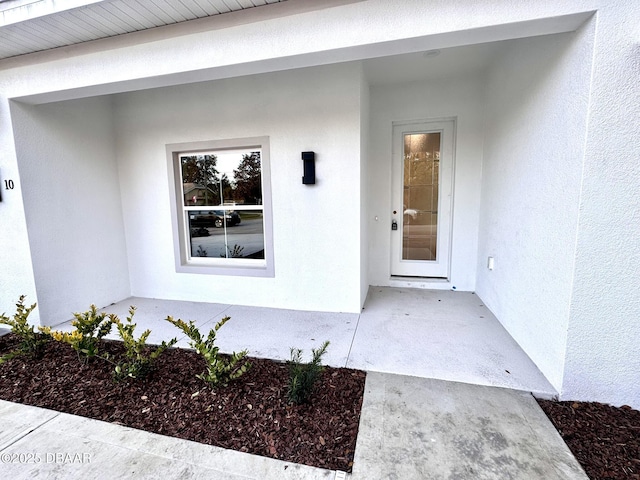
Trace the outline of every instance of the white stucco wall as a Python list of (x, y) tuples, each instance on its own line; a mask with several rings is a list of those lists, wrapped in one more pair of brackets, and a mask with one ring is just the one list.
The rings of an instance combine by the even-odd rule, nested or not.
[[(562, 385), (570, 301), (573, 278), (574, 258), (587, 114), (593, 27), (587, 26), (577, 33), (518, 40), (509, 43), (490, 69), (487, 90), (487, 104), (477, 282), (477, 293), (515, 339), (534, 361), (559, 392)], [(495, 270), (487, 270), (487, 259), (491, 255), (495, 260)]]
[[(0, 94), (0, 163), (0, 187), (2, 191), (2, 200), (0, 204), (0, 263), (2, 267), (0, 271), (0, 312), (9, 316), (15, 314), (15, 304), (21, 295), (26, 295), (26, 302), (30, 304), (37, 302), (37, 298), (26, 225), (22, 195), (22, 185), (16, 159), (15, 146), (8, 99)], [(38, 325), (40, 321), (39, 309), (35, 309), (28, 319)], [(14, 190), (5, 190), (4, 181), (13, 180)]]
[(480, 75), (465, 75), (460, 77), (439, 79), (427, 82), (415, 82), (407, 84), (375, 86), (371, 88), (371, 109), (369, 211), (369, 276), (371, 285), (390, 285), (391, 237), (392, 121), (437, 119), (447, 117), (456, 117), (456, 148), (455, 159), (450, 282), (426, 283), (431, 288), (443, 288), (473, 291), (475, 287), (483, 132), (483, 80)]
[(361, 75), (360, 96), (360, 205), (360, 282), (361, 290), (360, 294), (361, 308), (364, 304), (367, 296), (370, 283), (369, 274), (369, 252), (368, 245), (370, 244), (369, 229), (369, 197), (370, 153), (369, 149), (370, 141), (370, 89), (368, 84), (364, 75)]
[[(315, 68), (122, 94), (115, 98), (115, 118), (118, 157), (132, 293), (137, 296), (267, 306), (306, 310), (358, 312), (361, 306), (360, 265), (360, 137), (361, 75), (357, 64)], [(175, 273), (165, 144), (209, 140), (219, 140), (269, 135), (270, 145), (273, 216), (275, 278), (257, 278)], [(316, 151), (316, 185), (302, 185), (301, 151)]]
[(117, 171), (111, 101), (107, 98), (95, 98), (38, 106), (30, 106), (14, 103), (12, 111), (20, 178), (39, 305), (40, 322), (45, 325), (53, 325), (72, 318), (72, 312), (86, 311), (91, 303), (104, 306), (128, 297), (130, 293), (119, 186)]
[[(550, 1), (534, 7), (523, 0), (519, 8), (498, 8), (492, 4), (484, 15), (482, 2), (475, 2), (471, 13), (464, 0), (442, 4), (411, 0), (400, 2), (372, 0), (323, 9), (328, 3), (319, 0), (312, 2), (286, 2), (266, 8), (219, 16), (195, 23), (189, 22), (4, 60), (0, 64), (0, 174), (18, 178), (18, 169), (9, 113), (9, 99), (18, 97), (34, 104), (179, 84), (385, 55), (563, 30), (569, 25), (575, 24), (592, 5), (577, 5), (572, 1), (560, 2)], [(0, 285), (6, 293), (0, 300), (0, 311), (11, 311), (17, 293), (26, 293), (33, 299), (35, 291), (29, 244), (22, 203), (15, 201), (20, 188), (19, 184), (9, 200), (9, 193), (0, 206), (2, 231), (11, 233), (2, 237), (2, 264), (9, 268), (0, 273)]]
[(636, 2), (618, 2), (618, 8), (604, 9), (598, 14), (597, 37), (595, 52), (588, 135), (586, 145), (584, 174), (569, 325), (566, 366), (562, 394), (562, 398), (590, 400), (594, 398), (617, 405), (628, 404), (640, 410), (640, 161), (640, 4)]
[[(38, 103), (332, 63), (363, 58), (564, 31), (583, 22), (590, 11), (597, 11), (592, 93), (587, 117), (582, 196), (576, 200), (574, 178), (548, 178), (552, 186), (569, 188), (558, 192), (558, 199), (579, 210), (552, 211), (549, 224), (541, 209), (529, 220), (523, 216), (514, 218), (518, 229), (568, 230), (567, 225), (575, 222), (573, 260), (565, 258), (569, 241), (551, 240), (536, 251), (527, 235), (514, 237), (508, 246), (498, 231), (503, 219), (489, 212), (481, 224), (477, 284), (493, 301), (494, 310), (566, 398), (576, 397), (640, 405), (638, 397), (638, 320), (640, 313), (638, 286), (639, 254), (637, 229), (638, 211), (638, 139), (639, 13), (639, 2), (611, 0), (455, 0), (444, 2), (370, 0), (314, 12), (315, 2), (285, 2), (276, 8), (254, 9), (241, 15), (226, 15), (194, 25), (187, 23), (0, 62), (0, 179), (13, 178), (17, 189), (5, 192), (0, 207), (0, 311), (11, 311), (19, 293), (36, 300), (34, 269), (22, 199), (23, 189), (9, 111), (9, 99), (17, 97)], [(574, 92), (562, 96), (568, 75), (564, 62), (577, 67), (577, 82), (585, 81), (583, 71), (593, 58), (579, 50), (589, 43), (567, 45), (564, 50), (532, 53), (534, 58), (558, 60), (557, 64), (542, 63), (540, 72), (521, 65), (531, 75), (518, 77), (518, 57), (497, 66), (521, 80), (521, 98), (535, 98), (521, 114), (538, 122), (529, 124), (531, 133), (540, 132), (572, 131), (558, 112), (574, 115), (577, 110), (566, 103)], [(517, 140), (544, 151), (550, 148), (538, 138), (493, 122), (489, 127), (508, 136), (485, 147), (495, 161), (487, 165), (488, 171), (507, 172), (540, 179), (530, 164), (536, 161)], [(505, 193), (482, 201), (503, 213), (529, 212), (520, 202), (508, 209), (498, 199), (519, 200), (508, 184), (500, 184), (497, 176), (485, 177), (485, 187), (505, 187)], [(494, 111), (504, 115), (518, 113), (516, 106), (499, 105), (512, 91), (498, 92), (499, 77), (493, 83)], [(491, 241), (503, 245), (491, 279), (484, 268)], [(295, 152), (291, 170), (279, 172), (299, 183), (299, 151)], [(152, 284), (155, 291), (171, 290), (183, 296), (185, 285)], [(512, 290), (522, 295), (503, 305), (495, 295)], [(570, 137), (553, 156), (575, 150), (577, 141)], [(325, 198), (323, 189), (305, 190), (305, 201)], [(552, 265), (539, 278), (524, 266)], [(256, 94), (274, 92), (275, 85), (254, 85)], [(525, 162), (512, 165), (509, 143)], [(150, 174), (155, 186), (166, 187), (156, 171)], [(135, 258), (136, 267), (153, 272), (154, 268)], [(144, 105), (145, 94), (131, 94), (131, 100)], [(158, 123), (166, 129), (168, 113), (161, 111)], [(522, 274), (508, 280), (503, 276), (513, 268)], [(120, 173), (134, 169), (119, 158)], [(319, 180), (324, 174), (321, 156), (317, 157)], [(548, 85), (540, 75), (548, 74), (558, 86)], [(144, 167), (154, 162), (143, 156), (139, 164)], [(285, 107), (274, 105), (276, 112), (292, 113)], [(167, 247), (168, 235), (155, 246)], [(348, 240), (348, 253), (359, 259)], [(569, 261), (575, 261), (571, 275), (567, 273)], [(558, 101), (554, 107), (543, 91)], [(357, 134), (352, 143), (356, 149), (361, 137)], [(320, 97), (330, 95), (319, 85)], [(375, 213), (373, 206), (367, 215), (370, 222)], [(360, 218), (349, 205), (347, 213)], [(121, 148), (143, 148), (132, 143)], [(363, 172), (348, 171), (358, 179)], [(288, 214), (296, 209), (281, 205)], [(225, 84), (233, 92), (234, 81)], [(377, 166), (371, 157), (370, 171)], [(538, 311), (534, 319), (526, 312)], [(353, 112), (360, 111), (354, 99)], [(152, 215), (158, 222), (162, 212)], [(130, 232), (132, 219), (125, 222)]]

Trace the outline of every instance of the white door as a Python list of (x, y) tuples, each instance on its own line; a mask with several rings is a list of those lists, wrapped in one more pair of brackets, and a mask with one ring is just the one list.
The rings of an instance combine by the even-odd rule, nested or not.
[(454, 151), (455, 120), (416, 123), (393, 123), (393, 168), (391, 244), (391, 274), (395, 276), (405, 276), (447, 278), (449, 274)]

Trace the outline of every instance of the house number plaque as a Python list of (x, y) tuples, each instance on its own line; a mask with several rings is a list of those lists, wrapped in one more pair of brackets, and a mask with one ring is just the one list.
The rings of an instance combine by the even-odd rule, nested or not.
[[(8, 180), (4, 180), (4, 190), (13, 190), (15, 187), (14, 181), (10, 179), (6, 179)], [(2, 196), (0, 192), (0, 201), (2, 201)], [(1, 189), (0, 191), (1, 193)]]

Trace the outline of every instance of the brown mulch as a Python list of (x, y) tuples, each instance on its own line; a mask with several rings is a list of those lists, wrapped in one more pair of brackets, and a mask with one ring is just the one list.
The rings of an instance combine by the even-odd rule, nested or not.
[[(145, 379), (114, 383), (111, 364), (95, 358), (90, 365), (82, 365), (74, 351), (66, 344), (48, 342), (41, 358), (17, 357), (0, 366), (0, 399), (42, 407), (114, 423), (161, 434), (302, 464), (350, 472), (352, 468), (366, 373), (350, 369), (326, 367), (309, 404), (290, 405), (285, 397), (289, 370), (286, 364), (269, 360), (251, 358), (252, 366), (248, 373), (228, 386), (213, 390), (194, 376), (205, 369), (202, 360), (194, 351), (172, 348), (159, 358), (152, 373)], [(640, 412), (625, 406), (618, 408), (594, 402), (561, 402), (538, 400), (540, 405), (592, 480), (640, 480)], [(0, 338), (0, 356), (17, 346), (17, 338), (11, 334)], [(122, 354), (121, 342), (103, 342), (101, 353)]]
[(627, 479), (640, 480), (640, 411), (624, 406), (619, 408), (596, 402), (579, 402), (565, 401), (561, 402), (538, 400), (540, 406), (552, 422), (574, 455), (581, 464), (591, 480), (618, 480)]
[[(52, 341), (45, 346), (44, 355), (39, 359), (20, 356), (0, 365), (0, 399), (38, 406), (170, 436), (307, 465), (336, 470), (351, 471), (364, 389), (365, 373), (357, 370), (326, 367), (308, 404), (292, 405), (287, 402), (288, 366), (284, 363), (261, 359), (251, 358), (252, 367), (244, 376), (227, 386), (213, 390), (195, 376), (204, 370), (204, 362), (194, 351), (176, 348), (169, 349), (157, 361), (154, 369), (146, 379), (115, 383), (112, 378), (113, 366), (101, 359), (93, 359), (89, 365), (81, 365), (75, 352), (68, 345)], [(0, 355), (9, 352), (17, 342), (13, 335), (0, 336)], [(122, 353), (122, 343), (104, 341), (100, 351), (116, 355)]]

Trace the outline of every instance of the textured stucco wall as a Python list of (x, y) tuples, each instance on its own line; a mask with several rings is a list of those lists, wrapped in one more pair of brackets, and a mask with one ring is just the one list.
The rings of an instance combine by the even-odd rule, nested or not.
[[(117, 147), (132, 293), (136, 296), (205, 301), (309, 310), (359, 312), (361, 304), (360, 267), (360, 141), (361, 75), (357, 64), (322, 67), (122, 94), (114, 100)], [(258, 278), (175, 273), (165, 144), (250, 137), (270, 136), (275, 278)], [(302, 185), (301, 151), (316, 151), (316, 185)]]
[(361, 77), (360, 106), (360, 191), (360, 264), (361, 306), (363, 306), (366, 299), (370, 283), (369, 274), (369, 254), (367, 246), (370, 244), (369, 231), (369, 188), (370, 162), (370, 152), (369, 148), (370, 136), (370, 88), (363, 74)]
[[(7, 98), (0, 95), (0, 159), (0, 188), (2, 188), (2, 202), (0, 202), (0, 266), (0, 312), (11, 316), (15, 311), (15, 303), (21, 295), (26, 295), (26, 301), (29, 305), (37, 301), (34, 277), (26, 226), (24, 208), (22, 198), (22, 184), (16, 160), (15, 145), (11, 120), (11, 114)], [(39, 310), (35, 310), (28, 319), (35, 324), (40, 323)], [(13, 181), (14, 189), (10, 190), (5, 190), (4, 181)]]
[[(557, 31), (576, 21), (562, 16), (583, 12), (593, 7), (597, 2), (549, 1), (534, 5), (523, 0), (499, 5), (492, 1), (469, 3), (465, 0), (437, 3), (412, 0), (397, 2), (372, 0), (318, 10), (310, 5), (289, 2), (263, 9), (251, 9), (238, 15), (222, 15), (197, 24), (197, 28), (190, 22), (0, 61), (0, 174), (19, 179), (9, 108), (9, 99), (19, 97), (29, 102), (40, 103), (186, 83), (392, 54)], [(23, 206), (18, 195), (21, 191), (19, 183), (12, 195), (7, 194), (0, 207), (0, 229), (5, 233), (0, 244), (2, 264), (8, 266), (0, 275), (3, 296), (0, 300), (0, 311), (11, 311), (17, 293), (25, 293), (35, 299), (35, 286)]]
[[(559, 392), (562, 384), (573, 269), (588, 101), (592, 28), (586, 26), (582, 32), (511, 41), (491, 68), (487, 86), (487, 104), (478, 264), (477, 293), (515, 339), (534, 361)], [(495, 260), (495, 270), (487, 270), (487, 259), (491, 255)]]
[(603, 9), (598, 15), (588, 134), (586, 145), (585, 164), (569, 325), (566, 366), (562, 397), (569, 399), (594, 399), (615, 404), (628, 404), (640, 409), (640, 105), (640, 4), (636, 2), (617, 2), (617, 9)]
[(42, 324), (53, 325), (72, 318), (72, 312), (87, 310), (92, 303), (102, 306), (127, 298), (130, 293), (119, 186), (117, 170), (111, 104), (109, 98), (95, 98), (38, 106), (13, 105), (12, 110), (19, 169), (35, 280), (39, 303), (40, 320)]

